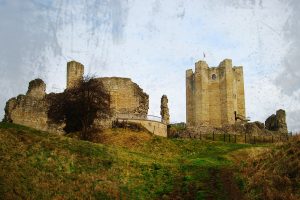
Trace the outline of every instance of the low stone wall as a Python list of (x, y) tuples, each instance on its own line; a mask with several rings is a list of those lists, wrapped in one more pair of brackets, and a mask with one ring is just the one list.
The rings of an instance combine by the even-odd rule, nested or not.
[(149, 131), (155, 135), (161, 136), (163, 137), (167, 137), (167, 125), (161, 122), (151, 120), (143, 119), (132, 119), (118, 118), (117, 121), (120, 122), (130, 122), (139, 124)]

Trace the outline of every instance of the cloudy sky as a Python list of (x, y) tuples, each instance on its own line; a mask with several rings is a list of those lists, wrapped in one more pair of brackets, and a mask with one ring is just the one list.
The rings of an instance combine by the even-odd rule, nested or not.
[(206, 55), (205, 59), (210, 66), (217, 66), (224, 58), (231, 58), (234, 65), (244, 65), (247, 116), (254, 120), (264, 121), (267, 117), (280, 108), (287, 110), (288, 130), (300, 131), (300, 65), (300, 11), (300, 1), (294, 0), (137, 0), (0, 0), (0, 90), (0, 116), (4, 114), (5, 102), (10, 98), (26, 91), (30, 80), (38, 77), (43, 79), (47, 85), (47, 92), (62, 92), (66, 85), (66, 62), (74, 59), (85, 65), (85, 74), (91, 74), (99, 76), (116, 76), (129, 77), (143, 88), (150, 96), (150, 107), (149, 114), (159, 115), (160, 98), (162, 94), (168, 94), (171, 118), (172, 122), (185, 121), (185, 69), (194, 68), (194, 63), (203, 58), (203, 51)]

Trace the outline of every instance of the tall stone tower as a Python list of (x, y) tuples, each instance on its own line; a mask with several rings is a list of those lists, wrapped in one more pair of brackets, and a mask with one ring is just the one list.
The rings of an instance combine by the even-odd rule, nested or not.
[(83, 78), (84, 70), (84, 66), (80, 63), (75, 61), (71, 61), (67, 63), (67, 89), (76, 86), (76, 84)]
[(232, 67), (232, 61), (229, 59), (225, 59), (220, 63), (218, 67), (209, 67), (205, 61), (198, 61), (195, 65), (195, 72), (191, 69), (186, 70), (186, 116), (187, 126), (191, 127), (196, 126), (204, 126), (221, 127), (225, 125), (233, 124), (237, 121), (245, 119), (245, 99), (244, 90), (243, 67)]

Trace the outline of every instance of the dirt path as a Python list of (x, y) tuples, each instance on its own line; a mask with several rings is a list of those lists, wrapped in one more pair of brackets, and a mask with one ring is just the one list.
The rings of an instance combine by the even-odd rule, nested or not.
[(210, 175), (208, 183), (208, 191), (207, 196), (204, 198), (208, 200), (222, 199), (239, 200), (243, 200), (244, 198), (243, 194), (240, 190), (234, 178), (234, 175), (232, 169), (223, 168), (221, 169), (210, 169), (209, 173)]

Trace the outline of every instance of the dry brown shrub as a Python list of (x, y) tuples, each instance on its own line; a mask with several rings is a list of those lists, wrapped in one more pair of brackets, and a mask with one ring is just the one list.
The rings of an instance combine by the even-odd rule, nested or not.
[(249, 155), (246, 166), (242, 167), (242, 172), (246, 179), (246, 187), (245, 191), (250, 199), (283, 200), (291, 200), (300, 199), (299, 195), (300, 191), (299, 185), (300, 181), (300, 140), (295, 140), (300, 137), (298, 136), (290, 142), (278, 145), (272, 150), (266, 152), (255, 157)]

